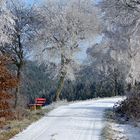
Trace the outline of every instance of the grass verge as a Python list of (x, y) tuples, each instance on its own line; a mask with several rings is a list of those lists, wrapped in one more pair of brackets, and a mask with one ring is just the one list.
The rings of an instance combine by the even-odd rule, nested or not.
[(17, 134), (22, 131), (26, 128), (32, 123), (38, 120), (42, 117), (47, 113), (53, 109), (54, 109), (53, 107), (51, 108), (47, 108), (39, 110), (34, 111), (26, 110), (26, 117), (23, 117), (23, 118), (19, 120), (15, 120), (7, 121), (3, 128), (1, 129), (0, 130), (0, 140), (8, 140)]
[(106, 122), (101, 134), (101, 140), (128, 140), (128, 139), (120, 128), (120, 131), (117, 126), (121, 124), (121, 123), (117, 118), (114, 112), (113, 113), (113, 109), (109, 109), (105, 111), (104, 116), (104, 121)]

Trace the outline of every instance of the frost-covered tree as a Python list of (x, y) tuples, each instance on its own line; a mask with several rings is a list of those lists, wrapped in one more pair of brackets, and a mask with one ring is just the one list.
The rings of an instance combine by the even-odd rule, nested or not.
[(124, 55), (124, 60), (127, 62), (125, 63), (129, 62), (130, 67), (127, 79), (127, 81), (134, 85), (136, 79), (137, 81), (139, 76), (138, 72), (139, 73), (140, 73), (138, 63), (137, 64), (138, 57), (140, 53), (139, 34), (140, 22), (139, 5), (140, 5), (139, 1), (135, 0), (121, 0), (117, 1), (113, 0), (103, 0), (99, 5), (104, 13), (103, 16), (104, 20), (104, 24), (105, 22), (107, 26), (107, 29), (105, 33), (114, 47), (114, 48), (120, 52)]
[[(93, 2), (89, 0), (84, 0), (76, 1), (72, 0), (65, 2), (67, 1), (54, 0), (56, 1), (46, 1), (44, 8), (43, 14), (46, 15), (46, 19), (44, 19), (45, 23), (45, 29), (44, 29), (40, 31), (43, 35), (45, 42), (45, 43), (40, 45), (42, 45), (42, 47), (37, 47), (41, 50), (41, 54), (44, 60), (45, 57), (45, 63), (47, 57), (47, 61), (55, 63), (56, 66), (57, 64), (57, 70), (56, 68), (57, 74), (55, 74), (59, 77), (58, 88), (57, 86), (56, 96), (56, 100), (59, 100), (60, 95), (63, 88), (64, 82), (66, 78), (73, 79), (74, 79), (74, 75), (75, 71), (74, 70), (77, 65), (75, 59), (76, 52), (79, 50), (79, 45), (81, 42), (81, 40), (94, 37), (97, 32), (98, 29), (97, 20), (95, 9), (93, 5)], [(43, 55), (42, 53), (42, 49), (44, 53)]]
[(0, 48), (4, 43), (8, 43), (11, 42), (13, 33), (14, 33), (14, 26), (15, 24), (14, 19), (14, 15), (13, 17), (12, 13), (10, 13), (9, 9), (6, 8), (6, 6), (5, 1), (1, 0), (0, 3)]
[[(10, 0), (9, 2), (8, 0), (5, 6), (14, 17), (14, 32), (11, 36), (12, 39), (10, 45), (9, 43), (5, 43), (0, 49), (2, 53), (10, 56), (13, 62), (13, 63), (16, 67), (17, 78), (21, 81), (21, 75), (22, 69), (24, 65), (26, 58), (29, 53), (29, 51), (33, 46), (34, 43), (33, 42), (36, 37), (37, 40), (37, 29), (40, 27), (41, 17), (37, 10), (37, 6), (34, 5), (34, 4), (30, 6), (31, 5), (26, 4), (24, 0), (23, 1), (15, 0)], [(18, 98), (18, 96), (20, 92), (20, 83), (19, 85), (16, 89), (15, 96), (15, 107), (17, 106)], [(4, 31), (9, 33), (11, 31), (7, 28), (3, 28), (7, 31)], [(8, 23), (4, 23), (3, 27), (8, 26), (9, 26)]]
[(123, 94), (124, 83), (127, 71), (127, 67), (123, 61), (121, 61), (121, 59), (123, 56), (111, 46), (110, 42), (107, 42), (107, 41), (103, 39), (100, 44), (96, 44), (91, 47), (87, 49), (87, 53), (89, 57), (90, 61), (90, 66), (93, 70), (93, 75), (95, 72), (95, 80), (98, 86), (99, 87), (97, 87), (99, 91), (96, 92), (105, 92), (108, 90), (112, 92), (110, 96), (112, 95), (115, 96), (120, 94), (120, 90), (123, 90), (121, 91)]

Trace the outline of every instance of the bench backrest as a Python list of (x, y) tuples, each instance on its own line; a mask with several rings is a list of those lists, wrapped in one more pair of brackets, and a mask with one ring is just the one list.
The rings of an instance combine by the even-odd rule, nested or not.
[(46, 99), (44, 98), (36, 98), (35, 100), (35, 104), (39, 106), (43, 106), (46, 102)]

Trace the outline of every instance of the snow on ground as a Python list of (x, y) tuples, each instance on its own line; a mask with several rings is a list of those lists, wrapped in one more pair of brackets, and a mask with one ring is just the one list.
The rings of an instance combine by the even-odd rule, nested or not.
[(94, 100), (79, 102), (67, 105), (64, 105), (55, 109), (49, 113), (44, 117), (35, 123), (31, 125), (25, 130), (17, 135), (13, 138), (10, 140), (99, 140), (100, 138), (100, 134), (104, 125), (103, 117), (104, 111), (104, 110), (113, 106), (115, 102), (116, 102), (122, 99), (120, 98), (108, 98), (104, 99)]
[(111, 123), (111, 127), (113, 132), (114, 130), (113, 135), (113, 136), (112, 140), (140, 140), (140, 128), (138, 127), (134, 127), (133, 125), (129, 124), (121, 124)]

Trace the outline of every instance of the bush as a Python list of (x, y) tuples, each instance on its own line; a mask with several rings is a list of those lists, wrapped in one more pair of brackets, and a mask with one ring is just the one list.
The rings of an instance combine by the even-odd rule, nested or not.
[(120, 102), (119, 101), (116, 105), (115, 103), (114, 109), (115, 113), (121, 117), (125, 118), (125, 120), (131, 119), (133, 120), (140, 121), (140, 91), (136, 90), (131, 91), (128, 95), (127, 93), (127, 97), (124, 101)]
[(12, 119), (13, 115), (12, 108), (12, 104), (11, 106), (10, 100), (12, 97), (12, 95), (8, 92), (10, 91), (18, 85), (18, 79), (16, 79), (15, 75), (13, 75), (9, 69), (7, 67), (9, 63), (10, 60), (7, 57), (0, 55), (0, 118), (2, 118), (5, 118), (3, 119), (2, 120), (1, 122), (1, 119), (0, 120), (0, 127), (4, 126), (3, 125), (4, 120), (5, 120)]

